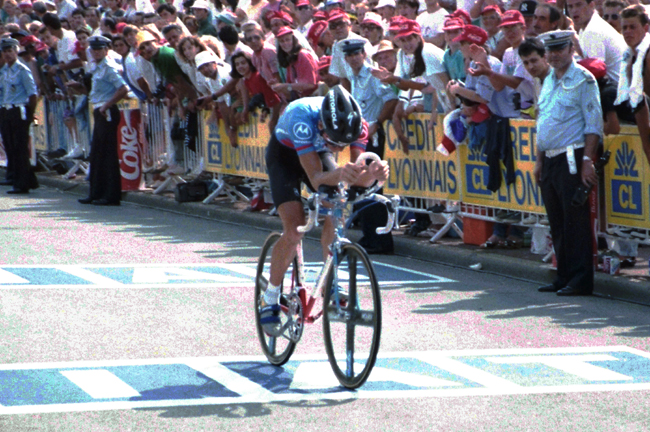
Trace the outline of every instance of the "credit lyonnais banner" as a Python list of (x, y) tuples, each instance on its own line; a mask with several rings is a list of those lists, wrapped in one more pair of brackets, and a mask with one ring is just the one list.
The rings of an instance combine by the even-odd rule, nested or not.
[(613, 135), (606, 138), (605, 146), (611, 153), (609, 162), (605, 168), (605, 183), (607, 222), (613, 224), (641, 228), (650, 229), (650, 213), (649, 209), (650, 195), (650, 167), (643, 151), (641, 142), (636, 127), (627, 127), (618, 135)]
[(462, 179), (462, 199), (463, 203), (534, 213), (545, 213), (541, 192), (534, 179), (533, 171), (536, 160), (536, 129), (535, 122), (531, 120), (511, 120), (510, 124), (516, 179), (515, 183), (508, 186), (505, 183), (506, 168), (501, 163), (502, 181), (500, 189), (495, 192), (488, 190), (489, 168), (486, 162), (486, 158), (479, 149), (471, 149), (466, 145), (459, 146), (457, 151), (460, 155)]
[(260, 123), (258, 115), (251, 115), (249, 123), (238, 128), (238, 148), (231, 147), (222, 119), (217, 126), (209, 111), (202, 111), (205, 143), (205, 169), (210, 172), (235, 175), (260, 179), (268, 179), (265, 160), (265, 150), (270, 137), (267, 124)]
[(436, 145), (442, 141), (442, 115), (438, 120), (433, 134), (430, 129), (431, 114), (413, 114), (407, 118), (405, 133), (410, 142), (408, 156), (404, 153), (391, 121), (385, 123), (386, 139), (384, 158), (388, 163), (390, 168), (390, 176), (384, 187), (384, 193), (413, 197), (460, 201), (460, 168), (457, 151), (448, 156), (436, 151)]

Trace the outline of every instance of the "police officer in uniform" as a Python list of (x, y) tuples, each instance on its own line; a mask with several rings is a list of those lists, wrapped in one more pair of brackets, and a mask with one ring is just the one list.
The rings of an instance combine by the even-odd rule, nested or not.
[(5, 65), (0, 70), (0, 85), (2, 89), (2, 94), (0, 110), (0, 130), (8, 161), (6, 180), (1, 184), (6, 185), (13, 185), (13, 190), (6, 191), (10, 194), (28, 194), (30, 189), (38, 188), (38, 182), (30, 164), (29, 139), (29, 127), (32, 121), (37, 101), (37, 89), (30, 69), (18, 60), (18, 50), (19, 42), (11, 38), (0, 39), (0, 47)]
[(544, 80), (539, 99), (539, 114), (537, 120), (537, 158), (534, 174), (540, 186), (549, 221), (557, 262), (557, 277), (553, 284), (539, 288), (539, 292), (555, 292), (560, 296), (587, 295), (592, 294), (594, 273), (593, 258), (593, 231), (591, 227), (589, 202), (576, 206), (571, 203), (577, 188), (582, 184), (589, 186), (596, 184), (598, 180), (593, 163), (596, 157), (598, 144), (603, 134), (603, 119), (598, 86), (592, 74), (575, 62), (573, 55), (572, 31), (553, 31), (539, 35), (546, 47), (548, 62), (553, 69)]
[(78, 201), (83, 204), (105, 205), (120, 205), (121, 195), (121, 179), (117, 143), (118, 126), (120, 118), (120, 113), (116, 104), (128, 94), (128, 88), (122, 77), (119, 64), (107, 57), (108, 50), (111, 40), (102, 36), (93, 36), (88, 39), (92, 57), (97, 66), (93, 73), (89, 101), (94, 108), (93, 114), (94, 126), (91, 143), (90, 162), (90, 195)]

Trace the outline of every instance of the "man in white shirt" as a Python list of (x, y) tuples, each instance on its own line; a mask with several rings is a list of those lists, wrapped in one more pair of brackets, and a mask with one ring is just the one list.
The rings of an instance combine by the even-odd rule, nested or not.
[(578, 53), (584, 58), (597, 58), (605, 62), (607, 66), (607, 77), (618, 84), (620, 64), (626, 45), (624, 38), (595, 11), (595, 6), (593, 0), (566, 0), (566, 5), (570, 16), (574, 22), (574, 26), (578, 32), (578, 39), (580, 51)]
[(443, 48), (445, 44), (443, 26), (448, 12), (440, 6), (438, 0), (425, 0), (426, 6), (426, 11), (419, 14), (416, 20), (420, 26), (424, 40), (427, 42), (432, 43), (440, 48)]
[(374, 52), (372, 46), (368, 40), (350, 31), (351, 27), (349, 16), (342, 11), (336, 10), (330, 16), (328, 20), (329, 29), (336, 41), (332, 49), (332, 61), (329, 69), (329, 73), (342, 79), (342, 83), (347, 89), (351, 89), (349, 79), (353, 75), (353, 71), (347, 63), (342, 49), (344, 40), (361, 40), (365, 42), (366, 62), (370, 65), (372, 64), (371, 57)]
[(74, 53), (75, 47), (77, 40), (75, 33), (72, 31), (66, 30), (61, 27), (61, 22), (58, 16), (52, 13), (46, 13), (43, 18), (43, 23), (50, 33), (54, 36), (59, 39), (56, 49), (56, 56), (59, 63), (49, 68), (49, 73), (54, 74), (58, 70), (65, 71), (69, 70), (75, 72), (79, 68), (83, 66), (83, 62), (78, 55)]
[(313, 23), (312, 19), (314, 11), (309, 0), (298, 0), (295, 5), (296, 9), (296, 15), (298, 19), (298, 26), (296, 30), (306, 37), (308, 32), (311, 27)]

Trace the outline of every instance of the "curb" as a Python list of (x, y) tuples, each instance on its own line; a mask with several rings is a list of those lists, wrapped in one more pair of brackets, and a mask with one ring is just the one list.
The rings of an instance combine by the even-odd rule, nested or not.
[[(554, 271), (550, 265), (541, 262), (503, 255), (482, 249), (472, 250), (439, 244), (432, 244), (424, 239), (414, 239), (399, 235), (394, 235), (394, 254), (428, 262), (470, 270), (470, 266), (480, 263), (480, 269), (474, 271), (505, 276), (540, 285), (551, 283), (554, 278)], [(206, 205), (200, 202), (180, 204), (168, 197), (142, 193), (128, 193), (124, 194), (123, 201), (150, 208), (240, 225), (252, 226), (270, 231), (280, 231), (282, 227), (279, 218), (271, 217), (263, 213), (239, 211), (223, 205)], [(596, 296), (646, 305), (650, 305), (650, 284), (639, 278), (627, 278), (596, 272), (594, 280), (594, 291)], [(41, 184), (61, 191), (87, 197), (90, 186), (85, 182), (74, 181), (39, 173), (38, 178)], [(307, 237), (315, 239), (320, 238), (320, 229), (316, 228)], [(353, 240), (358, 240), (360, 233), (350, 230), (349, 237)]]

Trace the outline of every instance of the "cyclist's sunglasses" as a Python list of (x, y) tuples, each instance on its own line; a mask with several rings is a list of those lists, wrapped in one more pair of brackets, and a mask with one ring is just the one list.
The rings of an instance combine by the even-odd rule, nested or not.
[(328, 145), (331, 145), (340, 148), (344, 148), (348, 147), (351, 143), (343, 143), (331, 140), (328, 138), (324, 136), (323, 137), (323, 138)]

